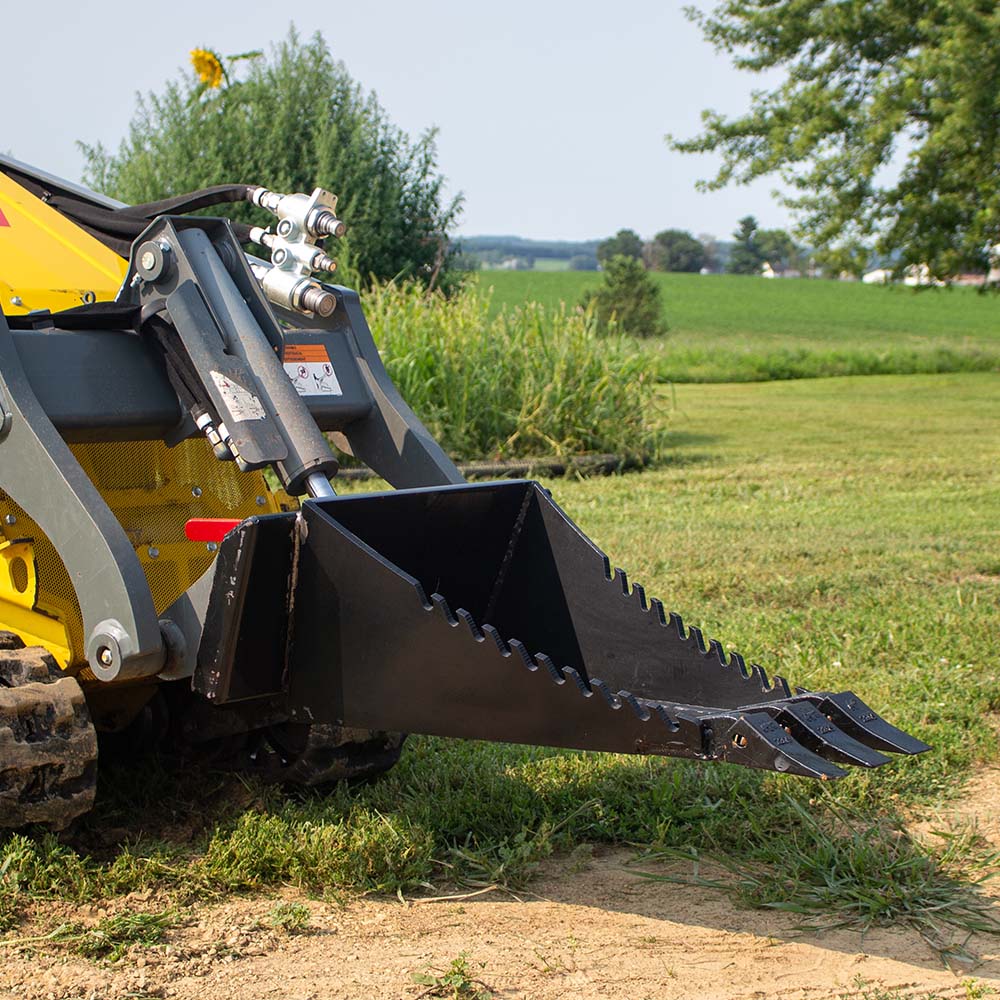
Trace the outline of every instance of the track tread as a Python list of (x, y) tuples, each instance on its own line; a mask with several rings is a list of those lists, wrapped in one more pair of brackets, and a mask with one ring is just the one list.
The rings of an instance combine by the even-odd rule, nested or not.
[(75, 679), (62, 673), (50, 655), (42, 647), (25, 647), (16, 636), (0, 632), (0, 827), (15, 828), (37, 823), (60, 830), (92, 807), (96, 789), (97, 757), (97, 736), (89, 715), (83, 691)]

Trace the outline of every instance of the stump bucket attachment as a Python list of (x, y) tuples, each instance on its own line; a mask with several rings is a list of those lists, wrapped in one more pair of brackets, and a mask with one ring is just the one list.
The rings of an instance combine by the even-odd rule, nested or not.
[[(845, 775), (844, 766), (876, 767), (888, 762), (887, 752), (917, 755), (929, 747), (885, 721), (852, 694), (798, 690), (710, 640), (628, 581), (534, 481), (510, 481), (349, 496), (306, 502), (300, 514), (249, 519), (225, 538), (199, 660), (205, 664), (195, 682), (207, 696), (220, 701), (286, 691), (293, 716), (350, 727), (597, 750), (714, 760), (827, 780)], [(260, 677), (261, 651), (283, 654), (284, 670)], [(273, 614), (278, 605), (290, 608), (287, 620)]]

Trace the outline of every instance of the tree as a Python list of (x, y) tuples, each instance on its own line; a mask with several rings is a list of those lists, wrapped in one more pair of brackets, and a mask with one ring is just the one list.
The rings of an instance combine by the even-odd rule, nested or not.
[(780, 229), (771, 229), (767, 230), (758, 230), (755, 238), (763, 260), (769, 263), (776, 272), (793, 269), (801, 271), (805, 266), (804, 252), (795, 242), (791, 235), (787, 231)]
[(752, 216), (746, 216), (739, 221), (737, 230), (733, 234), (735, 242), (731, 250), (727, 266), (727, 272), (732, 274), (759, 275), (765, 259), (757, 237), (758, 229), (757, 220)]
[(675, 229), (670, 229), (657, 233), (652, 242), (651, 254), (654, 269), (671, 272), (698, 272), (704, 266), (705, 254), (703, 245), (688, 232)]
[(596, 257), (584, 254), (576, 254), (569, 259), (568, 270), (589, 271), (593, 271), (597, 270), (598, 264)]
[(641, 262), (633, 257), (620, 254), (612, 257), (604, 263), (604, 277), (601, 287), (586, 292), (582, 303), (585, 308), (592, 307), (600, 326), (607, 330), (613, 323), (618, 331), (640, 337), (658, 336), (667, 332), (667, 325), (663, 319), (659, 288)]
[(626, 256), (640, 261), (643, 253), (643, 242), (637, 233), (629, 229), (621, 229), (616, 235), (601, 242), (598, 246), (596, 252), (597, 259), (602, 265), (608, 262), (614, 256)]
[(723, 0), (710, 13), (688, 10), (715, 48), (730, 55), (738, 68), (757, 73), (785, 68), (788, 77), (774, 89), (755, 91), (748, 112), (731, 120), (714, 111), (703, 111), (704, 134), (682, 141), (668, 137), (675, 150), (722, 153), (720, 172), (701, 187), (712, 189), (777, 173), (795, 192), (781, 200), (797, 212), (802, 233), (820, 250), (862, 244), (883, 254), (898, 253), (898, 267), (927, 264), (935, 275), (945, 277), (963, 271), (987, 271), (990, 246), (1000, 245), (1000, 116), (997, 103), (1000, 74), (1000, 8), (994, 0)]
[[(131, 204), (152, 201), (219, 183), (245, 182), (288, 193), (324, 187), (339, 195), (338, 213), (349, 226), (345, 239), (327, 242), (333, 256), (362, 278), (408, 276), (438, 281), (454, 248), (447, 237), (460, 211), (461, 197), (447, 201), (436, 161), (435, 133), (429, 130), (413, 141), (390, 121), (373, 94), (366, 94), (341, 62), (335, 61), (320, 33), (303, 43), (294, 30), (265, 57), (258, 54), (234, 67), (235, 57), (225, 60), (204, 49), (192, 53), (198, 72), (168, 83), (162, 93), (140, 97), (128, 134), (116, 153), (81, 143), (86, 160), (85, 179), (92, 186)], [(236, 218), (265, 225), (267, 216), (248, 205), (233, 205), (226, 212)], [(235, 68), (243, 68), (242, 79), (235, 78)]]

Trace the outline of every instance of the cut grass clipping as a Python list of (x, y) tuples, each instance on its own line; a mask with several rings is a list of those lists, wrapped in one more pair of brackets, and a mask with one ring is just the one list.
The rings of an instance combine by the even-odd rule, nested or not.
[(627, 461), (645, 461), (655, 452), (659, 436), (652, 360), (626, 338), (600, 336), (592, 313), (561, 307), (550, 309), (530, 303), (490, 316), (490, 300), (471, 284), (446, 297), (414, 285), (388, 285), (375, 288), (364, 297), (365, 310), (388, 372), (404, 398), (453, 459), (461, 461), (613, 454)]

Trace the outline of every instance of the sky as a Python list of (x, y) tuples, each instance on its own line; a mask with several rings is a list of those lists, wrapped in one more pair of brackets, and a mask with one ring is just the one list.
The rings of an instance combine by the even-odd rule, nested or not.
[[(117, 148), (135, 110), (136, 94), (157, 90), (189, 68), (188, 51), (198, 46), (228, 54), (263, 47), (285, 35), (292, 21), (302, 36), (319, 30), (353, 76), (376, 95), (395, 123), (413, 135), (437, 127), (439, 165), (451, 192), (465, 195), (459, 235), (508, 234), (541, 239), (592, 239), (629, 227), (647, 238), (667, 227), (729, 238), (739, 218), (752, 213), (764, 227), (788, 227), (792, 220), (772, 196), (776, 179), (712, 193), (697, 192), (695, 182), (714, 174), (715, 158), (672, 153), (663, 137), (696, 135), (705, 107), (733, 115), (747, 108), (750, 93), (769, 82), (733, 69), (725, 56), (716, 53), (677, 5), (649, 0), (506, 0), (501, 4), (431, 0), (296, 5), (286, 9), (264, 0), (173, 0), (152, 4), (106, 0), (91, 4), (52, 0), (42, 7), (11, 3), (3, 14), (5, 109), (0, 150), (68, 179), (79, 181), (84, 162), (76, 140)], [(235, 182), (264, 182), (261, 178), (229, 178)]]

